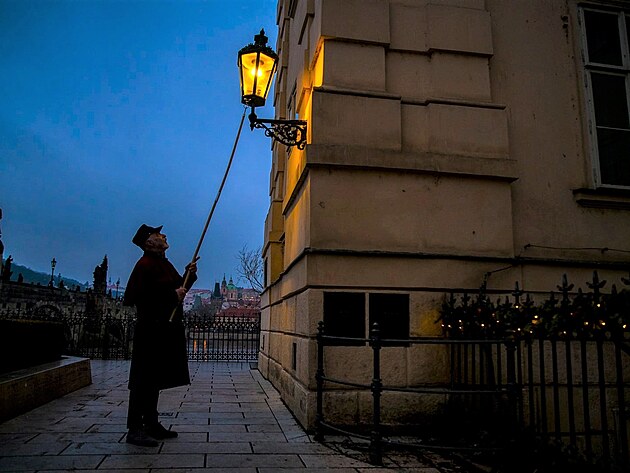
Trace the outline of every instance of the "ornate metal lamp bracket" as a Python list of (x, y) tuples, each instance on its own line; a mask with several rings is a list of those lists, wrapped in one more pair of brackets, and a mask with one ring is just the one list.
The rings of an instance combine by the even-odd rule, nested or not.
[(253, 109), (249, 116), (250, 124), (250, 129), (258, 128), (264, 130), (266, 136), (271, 138), (289, 147), (294, 146), (301, 150), (305, 148), (306, 144), (306, 138), (307, 122), (303, 120), (285, 120), (259, 119), (256, 115)]

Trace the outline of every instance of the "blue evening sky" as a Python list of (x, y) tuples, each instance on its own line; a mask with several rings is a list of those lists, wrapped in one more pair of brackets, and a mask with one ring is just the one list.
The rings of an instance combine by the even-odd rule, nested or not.
[[(53, 256), (58, 263), (54, 273), (92, 283), (94, 267), (108, 255), (110, 279), (124, 284), (141, 251), (129, 241), (140, 224), (163, 225), (171, 247), (166, 255), (180, 271), (193, 254), (228, 161), (243, 110), (240, 100), (236, 53), (264, 27), (272, 47), (276, 47), (276, 0), (14, 0), (0, 0), (0, 206), (4, 215), (0, 225), (6, 256), (12, 255), (15, 262), (48, 273)], [(245, 245), (252, 249), (262, 245), (264, 220), (269, 204), (270, 141), (260, 130), (250, 131), (246, 119), (232, 168), (200, 253), (198, 288), (210, 288), (225, 275), (237, 279), (238, 251)], [(259, 117), (273, 117), (270, 99), (266, 108), (257, 110)]]

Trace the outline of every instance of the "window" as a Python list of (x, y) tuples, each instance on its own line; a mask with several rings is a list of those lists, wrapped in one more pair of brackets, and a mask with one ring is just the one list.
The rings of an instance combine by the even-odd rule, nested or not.
[[(366, 334), (365, 323), (365, 295), (362, 293), (338, 292), (324, 292), (324, 332), (326, 335), (343, 337), (365, 338)], [(337, 341), (329, 343), (335, 345), (363, 345), (363, 342)]]
[(268, 269), (269, 263), (269, 258), (265, 258), (264, 260), (263, 267), (263, 281), (264, 287), (269, 287), (270, 283), (269, 278), (269, 273)]
[[(409, 294), (391, 294), (373, 293), (369, 295), (369, 310), (370, 328), (375, 323), (379, 324), (382, 339), (405, 339), (409, 337)], [(401, 345), (401, 343), (390, 342), (386, 345)]]
[(585, 7), (580, 10), (585, 42), (584, 51), (591, 118), (593, 126), (592, 130), (595, 147), (593, 165), (596, 185), (614, 187), (630, 187), (630, 133), (629, 102), (630, 60), (628, 39), (630, 35), (630, 11), (614, 11)]
[[(407, 339), (410, 333), (409, 324), (409, 294), (371, 293), (367, 299), (368, 304), (369, 324), (366, 323), (366, 298), (364, 293), (342, 292), (324, 292), (324, 334), (332, 336), (358, 338), (362, 339), (369, 338), (369, 328), (375, 323), (379, 324), (382, 339)], [(366, 342), (356, 342), (341, 340), (328, 343), (336, 345), (362, 345)], [(404, 342), (389, 342), (385, 345), (396, 345), (407, 346)]]
[(299, 113), (297, 99), (297, 83), (294, 83), (291, 92), (288, 97), (287, 104), (287, 119), (292, 120), (299, 120)]

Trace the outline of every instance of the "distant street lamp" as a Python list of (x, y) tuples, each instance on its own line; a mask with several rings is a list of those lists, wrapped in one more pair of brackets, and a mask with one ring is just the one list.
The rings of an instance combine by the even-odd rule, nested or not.
[(254, 108), (264, 106), (272, 82), (273, 76), (277, 68), (278, 55), (267, 44), (268, 39), (265, 35), (263, 29), (259, 34), (254, 36), (254, 43), (243, 47), (238, 53), (238, 65), (240, 74), (241, 96), (241, 103), (252, 108), (249, 117), (251, 129), (257, 128), (265, 130), (265, 135), (287, 146), (296, 146), (300, 149), (305, 149), (307, 124), (305, 120), (284, 120), (258, 119)]
[(54, 272), (56, 264), (57, 263), (54, 257), (53, 258), (51, 261), (51, 277), (49, 285), (50, 287), (54, 287)]

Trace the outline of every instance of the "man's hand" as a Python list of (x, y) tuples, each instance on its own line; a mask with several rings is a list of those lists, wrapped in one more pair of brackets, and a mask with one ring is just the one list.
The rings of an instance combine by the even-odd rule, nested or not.
[(179, 287), (181, 288), (176, 289), (176, 291), (179, 302), (182, 302), (184, 299), (187, 292), (187, 289), (183, 287)]
[(200, 259), (200, 257), (196, 257), (196, 259), (185, 267), (185, 271), (190, 274), (193, 275), (195, 275), (197, 271), (197, 266), (196, 262)]

